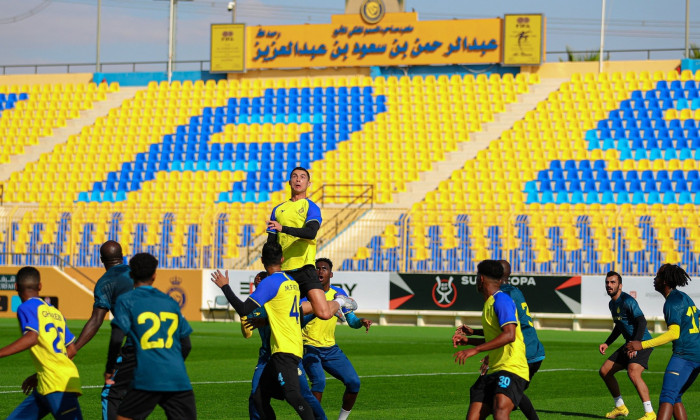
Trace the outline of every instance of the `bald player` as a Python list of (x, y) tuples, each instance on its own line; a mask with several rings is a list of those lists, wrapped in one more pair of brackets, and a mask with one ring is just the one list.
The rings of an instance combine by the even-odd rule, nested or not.
[[(125, 264), (121, 246), (118, 242), (110, 240), (104, 243), (100, 249), (101, 260), (106, 270), (105, 274), (97, 281), (94, 290), (94, 302), (92, 314), (82, 330), (75, 344), (76, 352), (93, 338), (101, 326), (107, 313), (111, 311), (113, 316), (116, 302), (118, 297), (134, 289), (134, 283), (129, 274), (130, 272), (129, 266)], [(105, 382), (101, 396), (102, 400), (102, 417), (106, 420), (113, 420), (117, 418), (117, 409), (131, 382), (136, 364), (134, 343), (128, 338), (118, 357), (116, 370), (104, 373)]]

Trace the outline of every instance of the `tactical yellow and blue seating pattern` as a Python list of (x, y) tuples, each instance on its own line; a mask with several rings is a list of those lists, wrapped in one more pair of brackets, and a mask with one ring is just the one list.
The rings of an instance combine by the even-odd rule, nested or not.
[(516, 272), (603, 273), (613, 268), (623, 273), (638, 274), (652, 273), (661, 262), (681, 263), (692, 274), (700, 269), (700, 228), (698, 221), (700, 198), (700, 139), (698, 135), (700, 73), (630, 73), (576, 75), (513, 127), (431, 193), (409, 213), (343, 263), (346, 269), (391, 270), (472, 271), (475, 263), (486, 258), (507, 258)]
[[(516, 99), (516, 93), (527, 91), (529, 82), (522, 77), (481, 75), (474, 77), (301, 78), (261, 80), (153, 83), (110, 113), (11, 177), (6, 186), (6, 201), (13, 203), (38, 203), (39, 210), (20, 210), (0, 241), (17, 262), (48, 263), (58, 258), (76, 265), (99, 265), (98, 247), (106, 238), (119, 240), (128, 253), (147, 251), (157, 255), (165, 267), (221, 266), (224, 258), (236, 258), (255, 236), (263, 233), (272, 205), (284, 200), (288, 171), (298, 165), (310, 167), (318, 182), (341, 184), (359, 178), (373, 185), (378, 202), (390, 202), (392, 193), (405, 190), (405, 184), (444, 158), (444, 151), (455, 150), (457, 142), (468, 141), (470, 134)], [(452, 114), (449, 123), (440, 120), (448, 108)], [(336, 202), (348, 200), (339, 187)], [(35, 261), (27, 254), (44, 255)]]

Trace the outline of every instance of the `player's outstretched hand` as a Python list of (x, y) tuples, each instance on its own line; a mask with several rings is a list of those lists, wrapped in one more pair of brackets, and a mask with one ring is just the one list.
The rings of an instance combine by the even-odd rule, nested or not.
[(266, 220), (268, 230), (274, 230), (280, 232), (282, 231), (282, 225), (278, 222), (276, 221)]
[(254, 318), (247, 318), (244, 322), (245, 327), (251, 330), (252, 330), (263, 327), (269, 324), (268, 318), (264, 318), (256, 317)]
[(602, 343), (604, 344), (600, 344), (599, 348), (599, 352), (603, 355), (605, 355), (605, 351), (607, 350), (608, 346), (606, 343)]
[(642, 350), (642, 346), (641, 341), (631, 341), (627, 343), (625, 347), (628, 352), (633, 352), (637, 351)]
[(28, 395), (36, 388), (37, 384), (37, 374), (35, 373), (24, 380), (22, 384), (22, 390), (25, 395)]
[(456, 333), (457, 333), (468, 336), (470, 336), (474, 334), (474, 330), (470, 327), (466, 325), (462, 325), (458, 327), (457, 326)]
[(489, 367), (489, 356), (487, 355), (486, 357), (481, 360), (480, 373), (481, 376), (485, 375), (488, 371)]
[(468, 343), (468, 338), (462, 334), (457, 332), (453, 335), (452, 339), (453, 345), (455, 348), (461, 345), (467, 345)]
[(364, 318), (361, 318), (361, 321), (363, 325), (366, 329), (366, 333), (368, 332), (372, 324), (372, 321), (368, 319)]
[(469, 349), (456, 352), (453, 356), (455, 357), (455, 362), (461, 365), (463, 365), (468, 358), (472, 357), (478, 353), (473, 347)]
[(224, 287), (224, 286), (229, 284), (229, 278), (227, 269), (225, 272), (225, 275), (220, 272), (220, 270), (216, 270), (216, 271), (212, 273), (211, 279), (213, 283), (214, 283), (220, 288)]
[(113, 379), (113, 377), (114, 373), (104, 372), (105, 385), (114, 385), (115, 383), (115, 381)]

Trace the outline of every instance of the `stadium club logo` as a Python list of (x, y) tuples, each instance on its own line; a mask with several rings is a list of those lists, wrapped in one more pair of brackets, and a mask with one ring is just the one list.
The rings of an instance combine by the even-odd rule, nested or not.
[(221, 41), (233, 41), (234, 39), (234, 32), (232, 31), (223, 31), (221, 35)]
[(457, 296), (457, 290), (455, 285), (453, 283), (454, 279), (451, 275), (448, 279), (442, 279), (438, 276), (436, 276), (436, 283), (432, 289), (432, 297), (435, 304), (442, 308), (446, 308), (450, 307), (455, 303)]
[(176, 276), (177, 277), (171, 277), (169, 280), (171, 284), (171, 288), (165, 293), (178, 303), (179, 307), (182, 308), (186, 305), (186, 294), (184, 290), (178, 286), (182, 283), (182, 279)]
[(384, 17), (385, 11), (385, 6), (382, 0), (365, 0), (360, 7), (360, 13), (362, 18), (366, 23), (371, 24), (375, 24), (379, 22)]

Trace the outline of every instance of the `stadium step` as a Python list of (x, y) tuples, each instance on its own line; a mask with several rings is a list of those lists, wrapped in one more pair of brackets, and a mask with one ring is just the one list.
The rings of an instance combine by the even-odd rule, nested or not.
[(389, 209), (375, 208), (368, 211), (356, 220), (346, 229), (340, 234), (323, 246), (317, 251), (317, 255), (328, 258), (340, 265), (345, 259), (352, 258), (359, 247), (361, 247), (368, 243), (373, 236), (379, 235), (385, 230), (387, 225), (395, 222), (407, 210), (403, 209)]
[(38, 161), (41, 155), (46, 153), (50, 153), (57, 145), (65, 143), (71, 135), (79, 134), (84, 127), (94, 124), (98, 117), (106, 116), (111, 109), (119, 107), (123, 101), (134, 97), (137, 91), (143, 89), (136, 87), (122, 87), (118, 92), (108, 93), (105, 101), (95, 101), (93, 109), (81, 111), (79, 118), (66, 121), (66, 127), (54, 129), (54, 135), (51, 137), (44, 137), (39, 139), (39, 144), (35, 146), (25, 147), (25, 154), (13, 156), (10, 163), (0, 165), (0, 182), (8, 180), (12, 173), (23, 170), (28, 163)]
[(532, 86), (529, 93), (519, 95), (516, 103), (506, 105), (507, 112), (494, 116), (494, 121), (482, 125), (482, 131), (471, 135), (471, 141), (458, 143), (458, 150), (445, 154), (445, 160), (434, 166), (435, 170), (420, 174), (420, 180), (408, 183), (406, 192), (395, 194), (392, 203), (384, 205), (374, 205), (380, 208), (395, 208), (410, 209), (413, 204), (422, 200), (429, 191), (435, 190), (442, 181), (448, 179), (455, 170), (463, 167), (466, 161), (475, 158), (478, 152), (486, 148), (491, 142), (500, 138), (502, 132), (512, 127), (515, 122), (524, 118), (526, 113), (536, 107), (537, 103), (547, 98), (551, 92), (558, 90), (560, 85), (568, 79), (543, 79), (540, 84)]
[(538, 85), (532, 85), (530, 93), (519, 95), (518, 102), (508, 105), (505, 113), (494, 116), (494, 122), (483, 124), (481, 132), (472, 134), (471, 141), (458, 143), (458, 150), (445, 155), (445, 160), (436, 165), (434, 171), (420, 174), (420, 180), (407, 184), (407, 192), (395, 194), (391, 204), (375, 204), (373, 209), (368, 211), (352, 223), (346, 230), (319, 249), (318, 254), (339, 262), (353, 257), (357, 249), (368, 243), (374, 236), (382, 234), (387, 226), (398, 221), (401, 216), (409, 211), (413, 204), (422, 200), (428, 192), (436, 189), (441, 181), (449, 178), (455, 170), (462, 168), (467, 160), (474, 158), (479, 151), (487, 147), (491, 142), (500, 138), (502, 132), (512, 127), (515, 122), (524, 118), (526, 112), (535, 108), (540, 101), (544, 100), (566, 80), (558, 79), (545, 79)]

